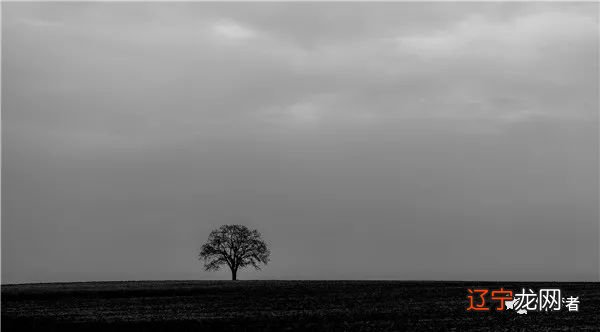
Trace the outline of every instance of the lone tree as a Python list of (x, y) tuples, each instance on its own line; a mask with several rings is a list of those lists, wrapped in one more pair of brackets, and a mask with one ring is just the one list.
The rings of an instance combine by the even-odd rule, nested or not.
[(259, 264), (261, 263), (266, 265), (269, 261), (270, 251), (257, 230), (251, 230), (242, 225), (223, 225), (218, 229), (211, 232), (206, 243), (203, 245), (199, 255), (199, 259), (204, 261), (205, 270), (210, 271), (214, 271), (219, 270), (222, 265), (226, 265), (230, 268), (232, 275), (232, 280), (237, 280), (237, 269), (252, 265), (255, 269), (260, 270)]

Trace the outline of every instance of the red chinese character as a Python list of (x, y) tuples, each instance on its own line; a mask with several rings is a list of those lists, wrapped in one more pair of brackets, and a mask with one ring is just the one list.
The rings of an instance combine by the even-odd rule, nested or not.
[(500, 305), (495, 309), (498, 311), (504, 311), (505, 309), (505, 301), (509, 301), (513, 299), (513, 292), (510, 290), (505, 290), (502, 288), (498, 289), (500, 290), (495, 290), (491, 292), (491, 299), (500, 301)]
[(468, 308), (465, 310), (470, 311), (470, 310), (479, 311), (487, 311), (490, 309), (487, 307), (485, 307), (485, 296), (488, 292), (488, 290), (486, 289), (468, 289), (469, 294), (478, 293), (481, 301), (482, 302), (474, 306), (474, 297), (475, 296), (471, 295), (466, 296), (469, 298), (470, 304)]

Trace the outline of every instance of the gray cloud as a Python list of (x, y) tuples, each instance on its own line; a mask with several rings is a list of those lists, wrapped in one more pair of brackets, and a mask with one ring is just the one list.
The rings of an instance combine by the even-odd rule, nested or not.
[(273, 246), (273, 264), (260, 273), (243, 272), (248, 278), (598, 279), (598, 26), (597, 4), (529, 3), (377, 3), (257, 3), (249, 4), (177, 3), (11, 3), (3, 5), (3, 58), (2, 280), (8, 282), (59, 280), (213, 278), (195, 260), (196, 250), (213, 226), (238, 220), (259, 228)]

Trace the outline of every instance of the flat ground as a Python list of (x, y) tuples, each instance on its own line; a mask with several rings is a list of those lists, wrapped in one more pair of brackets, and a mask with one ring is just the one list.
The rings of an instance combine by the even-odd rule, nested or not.
[[(600, 283), (503, 283), (391, 281), (143, 281), (139, 282), (105, 282), (2, 285), (2, 331), (32, 330), (47, 331), (153, 331), (251, 330), (374, 330), (491, 330), (495, 331), (532, 330), (598, 330), (600, 326)], [(565, 309), (552, 313), (533, 312), (520, 316), (513, 311), (493, 312), (467, 312), (467, 289), (475, 286), (519, 290), (524, 286), (536, 290), (540, 288), (561, 288), (564, 294), (580, 296), (580, 312), (569, 312)]]

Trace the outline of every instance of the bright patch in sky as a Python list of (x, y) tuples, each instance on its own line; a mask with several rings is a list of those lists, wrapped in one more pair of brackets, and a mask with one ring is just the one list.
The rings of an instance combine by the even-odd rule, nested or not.
[(219, 36), (227, 39), (240, 40), (252, 38), (256, 35), (254, 31), (246, 27), (244, 27), (235, 22), (231, 21), (220, 21), (213, 25), (212, 30), (215, 34)]

